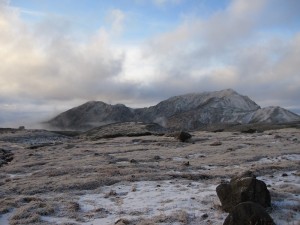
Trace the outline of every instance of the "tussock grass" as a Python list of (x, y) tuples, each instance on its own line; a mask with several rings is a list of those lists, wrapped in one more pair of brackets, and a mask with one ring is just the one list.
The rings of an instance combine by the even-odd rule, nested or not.
[(18, 208), (10, 220), (10, 224), (15, 225), (24, 224), (31, 224), (36, 223), (41, 221), (40, 216), (44, 216), (54, 214), (55, 210), (54, 206), (48, 202), (42, 201), (38, 199), (37, 199), (29, 202), (30, 203), (25, 204)]
[[(300, 138), (299, 130), (284, 130), (268, 131), (268, 133), (245, 134), (228, 132), (194, 132), (190, 143), (180, 143), (172, 137), (163, 136), (121, 137), (94, 141), (77, 138), (71, 139), (60, 145), (50, 146), (34, 149), (26, 149), (26, 145), (22, 145), (14, 150), (14, 160), (0, 169), (0, 215), (15, 210), (10, 224), (44, 223), (40, 220), (42, 215), (48, 215), (63, 216), (76, 219), (79, 225), (85, 215), (76, 201), (70, 199), (86, 193), (100, 193), (103, 186), (107, 186), (122, 182), (171, 180), (175, 182), (182, 179), (212, 184), (217, 184), (223, 179), (229, 178), (243, 170), (251, 169), (261, 175), (271, 175), (284, 170), (289, 171), (299, 169), (299, 162), (295, 161), (283, 160), (268, 164), (259, 163), (260, 159), (267, 156), (272, 158), (286, 154), (299, 154), (299, 142), (295, 142), (290, 138)], [(175, 223), (188, 224), (190, 219), (187, 212), (178, 212), (171, 215), (162, 215), (148, 219), (135, 213), (142, 218), (138, 221), (130, 220), (130, 225), (140, 225), (164, 223), (169, 224)], [(285, 198), (284, 193), (297, 194), (297, 187), (289, 185), (282, 185), (279, 190), (271, 186), (271, 194), (276, 198)], [(97, 215), (104, 217), (109, 215), (106, 209), (99, 209), (98, 215), (95, 211), (91, 212), (95, 219)], [(210, 144), (217, 141), (222, 141), (222, 146), (210, 146)], [(189, 166), (182, 166), (183, 162), (189, 162)], [(5, 141), (4, 145), (13, 145)], [(278, 134), (282, 138), (274, 138)], [(295, 212), (295, 208), (291, 207), (291, 211)], [(129, 163), (133, 160), (138, 163)]]

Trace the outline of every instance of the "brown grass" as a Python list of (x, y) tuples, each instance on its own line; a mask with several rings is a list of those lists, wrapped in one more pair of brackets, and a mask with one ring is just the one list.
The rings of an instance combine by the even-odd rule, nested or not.
[[(245, 169), (250, 169), (262, 175), (273, 174), (282, 170), (300, 170), (297, 161), (284, 161), (268, 164), (260, 164), (256, 162), (260, 159), (267, 156), (271, 158), (285, 154), (299, 153), (299, 141), (292, 141), (291, 137), (300, 139), (300, 131), (295, 129), (278, 130), (262, 133), (246, 134), (227, 132), (213, 133), (209, 132), (193, 132), (193, 137), (190, 143), (180, 143), (172, 137), (164, 136), (146, 136), (137, 138), (129, 137), (120, 137), (112, 139), (102, 139), (98, 142), (82, 139), (72, 139), (60, 145), (43, 147), (36, 149), (25, 149), (26, 145), (19, 144), (19, 147), (13, 150), (14, 160), (0, 169), (0, 215), (16, 209), (11, 221), (12, 224), (28, 224), (39, 221), (41, 215), (55, 214), (57, 216), (66, 216), (79, 219), (84, 216), (76, 202), (69, 199), (87, 193), (98, 193), (103, 186), (108, 186), (123, 181), (150, 181), (187, 179), (193, 181), (200, 181), (218, 184), (221, 179), (228, 178), (240, 172), (241, 169), (234, 166), (241, 165)], [(187, 212), (178, 213), (170, 216), (163, 215), (149, 220), (145, 219), (134, 223), (139, 225), (160, 223), (159, 221), (187, 223), (188, 217)], [(281, 190), (277, 189), (271, 191), (274, 195), (282, 193), (297, 194), (297, 188), (283, 185)], [(219, 141), (223, 142), (218, 147), (210, 144)], [(189, 166), (183, 166), (182, 162), (189, 162)], [(12, 145), (12, 143), (6, 142), (0, 145)], [(132, 187), (132, 191), (136, 191), (136, 187)], [(133, 159), (136, 163), (129, 163)], [(54, 198), (57, 204), (53, 204)]]
[(14, 225), (23, 224), (31, 224), (35, 223), (40, 222), (40, 216), (44, 216), (53, 214), (55, 210), (53, 206), (50, 204), (46, 202), (39, 200), (34, 200), (18, 208), (10, 220), (10, 224)]

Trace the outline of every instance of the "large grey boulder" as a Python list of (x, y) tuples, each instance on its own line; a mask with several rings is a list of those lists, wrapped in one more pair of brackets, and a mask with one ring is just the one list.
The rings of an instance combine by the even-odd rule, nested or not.
[(275, 225), (274, 221), (262, 206), (256, 203), (250, 202), (245, 202), (238, 204), (227, 217), (224, 222), (223, 225)]
[(250, 172), (245, 173), (231, 179), (230, 183), (223, 183), (216, 187), (216, 191), (219, 198), (221, 202), (223, 210), (227, 212), (231, 212), (234, 208), (234, 207), (240, 203), (249, 201), (260, 204), (263, 207), (270, 207), (271, 203), (271, 197), (266, 185), (263, 181), (257, 180), (255, 176)]

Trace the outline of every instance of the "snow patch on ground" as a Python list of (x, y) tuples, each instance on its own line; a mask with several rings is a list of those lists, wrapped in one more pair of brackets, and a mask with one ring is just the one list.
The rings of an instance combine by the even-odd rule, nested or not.
[[(115, 221), (121, 218), (132, 219), (137, 219), (141, 217), (145, 219), (150, 219), (156, 216), (163, 215), (171, 215), (179, 211), (185, 211), (193, 221), (189, 224), (204, 224), (210, 220), (212, 224), (222, 224), (227, 214), (215, 207), (220, 204), (215, 191), (216, 185), (207, 184), (199, 182), (181, 181), (143, 181), (139, 182), (118, 184), (111, 186), (104, 187), (100, 194), (88, 194), (80, 197), (79, 202), (82, 211), (89, 215), (89, 218), (85, 218), (80, 224), (106, 225), (111, 224)], [(100, 210), (104, 210), (109, 213), (103, 218), (90, 217), (93, 213)], [(58, 223), (62, 218), (47, 217), (43, 217), (44, 220)], [(75, 222), (71, 220), (67, 221), (63, 222)], [(205, 214), (208, 216), (200, 217)]]
[(286, 154), (288, 155), (284, 155), (272, 158), (266, 157), (268, 158), (263, 158), (258, 161), (258, 163), (264, 163), (262, 164), (269, 163), (273, 163), (283, 161), (300, 161), (300, 154)]
[(0, 215), (0, 224), (3, 225), (9, 225), (9, 220), (11, 216), (13, 216), (15, 210), (14, 210), (10, 212), (5, 214)]
[(17, 173), (19, 174), (6, 174), (10, 177), (8, 178), (15, 179), (24, 177), (28, 177), (32, 175), (32, 173), (27, 173), (21, 174)]
[(285, 193), (284, 197), (273, 197), (271, 200), (273, 210), (270, 214), (273, 219), (277, 225), (285, 224), (294, 225), (299, 225), (300, 217), (300, 178), (298, 174), (297, 176), (297, 171), (289, 171), (277, 173), (271, 176), (267, 176), (257, 177), (257, 179), (264, 181), (269, 188), (277, 189), (280, 190), (287, 187), (294, 190), (292, 193)]

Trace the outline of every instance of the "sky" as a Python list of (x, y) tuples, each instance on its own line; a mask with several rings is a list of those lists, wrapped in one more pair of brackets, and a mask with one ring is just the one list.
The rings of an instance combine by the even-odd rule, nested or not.
[(22, 125), (31, 126), (37, 122), (44, 121), (68, 109), (92, 100), (103, 101), (110, 104), (121, 103), (131, 107), (144, 107), (153, 105), (172, 96), (195, 92), (214, 91), (231, 88), (241, 94), (249, 97), (262, 107), (271, 106), (281, 106), (300, 115), (300, 0), (108, 0), (0, 0), (0, 127), (17, 127)]

